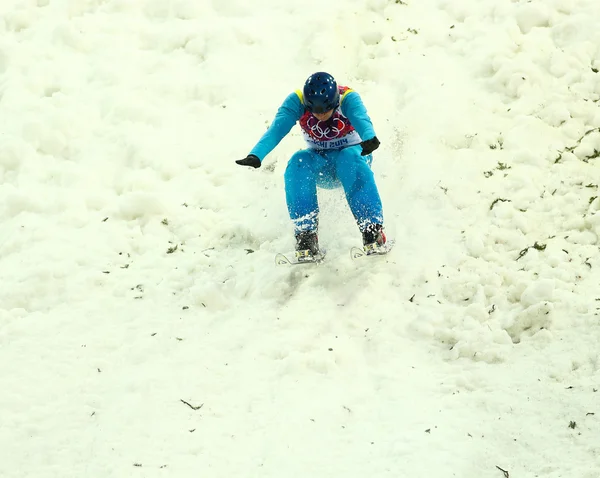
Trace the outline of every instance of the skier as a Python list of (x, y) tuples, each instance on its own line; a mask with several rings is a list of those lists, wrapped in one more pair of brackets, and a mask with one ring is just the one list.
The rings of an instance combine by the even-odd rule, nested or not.
[(334, 78), (327, 72), (316, 72), (306, 80), (303, 90), (298, 90), (288, 96), (278, 110), (273, 122), (245, 159), (235, 161), (240, 165), (259, 168), (263, 160), (289, 132), (296, 122), (300, 123), (303, 135), (308, 147), (293, 154), (289, 161), (284, 175), (286, 199), (289, 215), (295, 226), (297, 260), (314, 260), (320, 257), (317, 233), (319, 208), (317, 198), (317, 186), (325, 188), (343, 187), (347, 201), (362, 234), (364, 251), (368, 253), (375, 253), (385, 248), (386, 238), (384, 231), (382, 205), (371, 167), (372, 153), (380, 144), (367, 111), (358, 93), (348, 87), (338, 86)]

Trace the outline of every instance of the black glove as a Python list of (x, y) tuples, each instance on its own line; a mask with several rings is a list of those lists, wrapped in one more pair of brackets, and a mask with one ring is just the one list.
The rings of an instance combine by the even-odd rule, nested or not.
[(361, 142), (360, 144), (362, 148), (361, 156), (369, 155), (370, 154), (374, 151), (380, 146), (380, 141), (376, 138), (378, 137), (372, 137), (374, 138)]
[(250, 166), (254, 168), (258, 168), (261, 166), (261, 162), (259, 158), (255, 155), (251, 154), (245, 158), (240, 160), (236, 160), (235, 162), (240, 165), (245, 166)]

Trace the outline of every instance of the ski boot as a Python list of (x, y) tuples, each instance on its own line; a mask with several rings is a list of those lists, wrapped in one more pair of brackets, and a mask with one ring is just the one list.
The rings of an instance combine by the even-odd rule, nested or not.
[(318, 239), (316, 231), (304, 231), (296, 234), (296, 245), (295, 254), (298, 262), (318, 262), (323, 257), (319, 250)]
[(387, 245), (386, 247), (387, 239), (382, 224), (368, 224), (362, 234), (364, 252), (368, 255), (373, 254), (379, 254), (387, 252)]

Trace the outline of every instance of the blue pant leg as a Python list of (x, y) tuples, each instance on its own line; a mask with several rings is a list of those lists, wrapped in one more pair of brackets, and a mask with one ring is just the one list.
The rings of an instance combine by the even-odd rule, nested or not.
[(324, 163), (324, 159), (318, 155), (308, 150), (301, 150), (292, 155), (288, 163), (284, 176), (287, 207), (290, 217), (294, 223), (296, 233), (303, 231), (317, 229), (319, 212), (317, 196), (317, 181), (319, 173)]
[(340, 150), (336, 163), (336, 175), (342, 184), (350, 208), (362, 232), (367, 225), (372, 223), (383, 224), (383, 210), (380, 197), (370, 165), (372, 161), (372, 155), (360, 156), (361, 149), (358, 145)]

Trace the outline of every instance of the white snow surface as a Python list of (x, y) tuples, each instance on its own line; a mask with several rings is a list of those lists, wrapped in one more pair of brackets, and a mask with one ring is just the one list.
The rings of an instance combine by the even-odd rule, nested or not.
[[(600, 474), (600, 2), (596, 0), (303, 0), (1, 0), (0, 5), (0, 474), (1, 478), (225, 477), (598, 478)], [(387, 232), (398, 242), (390, 255), (353, 261), (348, 251), (361, 240), (341, 191), (321, 191), (320, 243), (328, 249), (327, 262), (319, 266), (276, 267), (274, 254), (293, 249), (293, 233), (285, 205), (283, 178), (287, 160), (303, 143), (297, 126), (257, 170), (237, 166), (265, 130), (280, 103), (314, 71), (326, 70), (361, 94), (382, 144), (372, 164), (384, 204)]]

